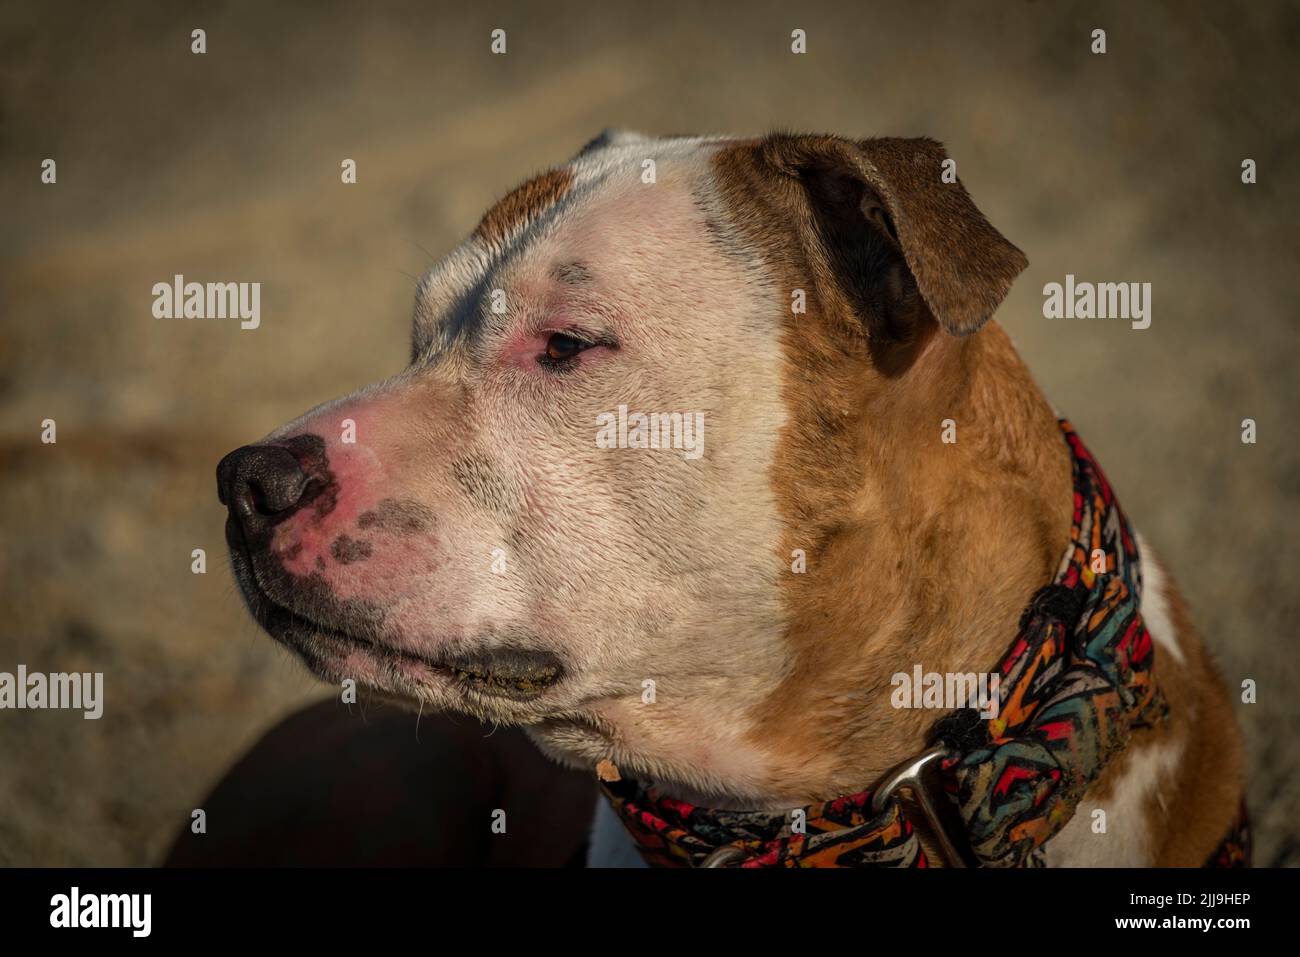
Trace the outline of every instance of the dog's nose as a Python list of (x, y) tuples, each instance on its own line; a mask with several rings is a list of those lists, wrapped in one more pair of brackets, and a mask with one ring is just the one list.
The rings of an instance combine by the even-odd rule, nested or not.
[(291, 515), (305, 503), (310, 485), (310, 477), (292, 452), (282, 447), (256, 445), (242, 447), (226, 455), (217, 466), (218, 497), (248, 533), (261, 531)]

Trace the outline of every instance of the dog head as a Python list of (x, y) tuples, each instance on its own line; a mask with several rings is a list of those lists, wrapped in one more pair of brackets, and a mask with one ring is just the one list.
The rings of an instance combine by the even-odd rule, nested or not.
[[(962, 390), (963, 344), (989, 317), (1026, 261), (977, 211), (935, 141), (775, 135), (753, 141), (604, 135), (565, 165), (528, 181), (491, 208), (472, 235), (420, 282), (409, 366), (395, 377), (324, 405), (222, 460), (217, 472), (235, 573), (253, 615), (327, 681), (351, 678), (396, 699), (526, 725), (549, 753), (578, 763), (610, 758), (647, 776), (741, 796), (767, 791), (780, 763), (755, 730), (799, 697), (791, 681), (822, 680), (818, 701), (801, 705), (821, 717), (858, 707), (840, 700), (855, 675), (828, 676), (825, 663), (836, 651), (810, 637), (828, 618), (844, 561), (881, 568), (879, 587), (856, 605), (877, 626), (909, 613), (891, 580), (916, 551), (902, 516), (940, 524), (946, 511), (913, 478), (933, 449), (902, 468), (900, 439)], [(922, 424), (937, 438), (939, 417)]]

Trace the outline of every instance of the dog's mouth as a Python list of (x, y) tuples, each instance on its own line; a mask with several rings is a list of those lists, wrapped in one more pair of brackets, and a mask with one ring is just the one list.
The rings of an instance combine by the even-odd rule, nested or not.
[(446, 680), (463, 690), (486, 696), (521, 701), (531, 701), (541, 696), (561, 680), (564, 670), (558, 656), (551, 652), (513, 647), (495, 648), (464, 655), (430, 656), (418, 654), (336, 628), (322, 625), (275, 604), (259, 622), (267, 631), (305, 657), (310, 665), (320, 670), (322, 651), (328, 650), (363, 655), (382, 664), (409, 666), (399, 670), (408, 675), (423, 670)]
[[(399, 648), (373, 635), (322, 623), (294, 611), (272, 598), (259, 582), (248, 554), (234, 547), (231, 552), (236, 577), (252, 615), (264, 630), (298, 654), (313, 671), (329, 680), (350, 677), (342, 672), (341, 663), (358, 655), (378, 666), (371, 675), (359, 678), (387, 693), (419, 697), (420, 678), (431, 679), (469, 695), (527, 703), (540, 697), (560, 682), (565, 672), (561, 659), (553, 652), (504, 644), (470, 652), (431, 656)], [(373, 632), (378, 628), (366, 627), (364, 631)]]

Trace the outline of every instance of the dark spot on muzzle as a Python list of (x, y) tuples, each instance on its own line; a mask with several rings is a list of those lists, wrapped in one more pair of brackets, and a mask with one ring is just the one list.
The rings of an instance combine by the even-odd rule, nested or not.
[(331, 544), (331, 553), (335, 560), (344, 565), (368, 559), (372, 553), (372, 547), (370, 542), (365, 540), (356, 540), (344, 535), (339, 535)]
[(416, 501), (387, 498), (377, 503), (374, 509), (363, 512), (358, 518), (357, 525), (359, 529), (382, 531), (400, 534), (414, 534), (430, 530), (435, 522), (433, 510)]

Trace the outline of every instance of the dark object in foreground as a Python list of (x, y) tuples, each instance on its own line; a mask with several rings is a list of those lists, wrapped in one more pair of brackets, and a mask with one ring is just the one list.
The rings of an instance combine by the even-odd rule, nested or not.
[[(305, 708), (270, 730), (227, 774), (199, 805), (206, 813), (207, 834), (193, 834), (186, 822), (165, 859), (164, 866), (581, 866), (597, 794), (591, 776), (561, 768), (542, 756), (519, 729), (490, 729), (466, 717), (422, 716), (417, 731), (415, 714), (392, 708), (348, 707), (332, 700)], [(493, 833), (493, 812), (505, 811), (505, 834)]]

